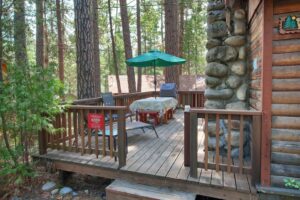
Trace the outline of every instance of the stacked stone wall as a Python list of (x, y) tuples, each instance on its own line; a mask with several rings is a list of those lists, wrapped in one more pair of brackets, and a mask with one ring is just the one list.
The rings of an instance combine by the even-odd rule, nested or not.
[[(206, 96), (205, 108), (212, 109), (244, 110), (248, 110), (248, 81), (249, 79), (246, 58), (246, 37), (247, 33), (246, 28), (246, 12), (242, 9), (234, 9), (226, 7), (223, 0), (208, 0), (208, 6), (207, 33), (208, 41), (206, 45), (207, 50), (206, 61), (207, 59), (207, 64), (205, 72), (206, 76), (206, 83), (205, 98)], [(232, 120), (231, 142), (232, 156), (236, 157), (238, 156), (239, 146), (240, 126), (238, 120)], [(220, 120), (220, 143), (219, 143), (221, 152), (226, 152), (227, 148), (227, 129), (228, 125), (226, 120)], [(209, 136), (209, 150), (215, 150), (216, 138), (215, 139), (216, 129), (216, 122), (211, 120), (208, 124)], [(248, 154), (250, 129), (249, 122), (244, 122), (244, 146), (246, 154)]]

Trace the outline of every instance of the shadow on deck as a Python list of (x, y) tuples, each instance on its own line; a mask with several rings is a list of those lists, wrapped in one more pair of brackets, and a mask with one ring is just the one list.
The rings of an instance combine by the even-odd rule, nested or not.
[[(168, 187), (179, 190), (187, 191), (206, 196), (224, 199), (256, 199), (256, 190), (251, 184), (251, 176), (237, 173), (230, 173), (212, 170), (198, 169), (198, 178), (192, 178), (190, 175), (190, 168), (184, 166), (184, 121), (183, 113), (180, 109), (174, 116), (174, 119), (170, 120), (168, 124), (161, 125), (156, 127), (159, 138), (157, 138), (152, 130), (148, 129), (144, 134), (142, 130), (133, 130), (128, 132), (128, 151), (125, 166), (119, 169), (114, 157), (106, 156), (100, 156), (96, 158), (95, 154), (84, 154), (82, 157), (80, 153), (72, 152), (66, 152), (62, 150), (54, 150), (48, 149), (47, 154), (43, 155), (32, 155), (36, 159), (46, 160), (53, 163), (56, 169), (61, 170), (113, 179), (121, 179), (138, 183), (160, 187)], [(203, 146), (204, 134), (199, 134), (198, 141), (199, 147), (198, 156), (203, 159)], [(202, 129), (200, 120), (198, 129)]]

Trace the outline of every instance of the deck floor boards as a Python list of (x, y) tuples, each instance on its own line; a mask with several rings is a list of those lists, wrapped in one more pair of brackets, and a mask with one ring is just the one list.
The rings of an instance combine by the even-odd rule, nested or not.
[[(160, 125), (156, 127), (159, 138), (156, 137), (153, 131), (154, 130), (146, 129), (144, 134), (142, 130), (133, 130), (128, 132), (128, 149), (126, 165), (120, 169), (118, 169), (118, 162), (116, 162), (114, 157), (99, 155), (98, 159), (94, 154), (87, 154), (89, 150), (85, 151), (85, 155), (81, 156), (81, 152), (69, 152), (61, 150), (52, 150), (48, 149), (48, 153), (44, 155), (35, 155), (52, 160), (65, 161), (69, 163), (77, 163), (82, 165), (97, 166), (108, 169), (117, 170), (121, 173), (124, 172), (131, 174), (131, 176), (137, 177), (142, 175), (161, 178), (161, 179), (183, 181), (188, 185), (190, 184), (194, 185), (198, 183), (199, 187), (205, 185), (213, 187), (229, 189), (228, 190), (246, 193), (256, 193), (255, 187), (251, 185), (251, 176), (247, 175), (230, 173), (212, 170), (198, 169), (198, 177), (194, 178), (190, 177), (190, 168), (184, 166), (183, 133), (184, 126), (183, 111), (177, 111), (174, 116), (175, 119), (170, 120), (167, 124)], [(203, 129), (201, 120), (199, 120), (198, 151), (198, 159), (203, 161), (204, 157), (203, 144), (204, 138)], [(92, 148), (95, 147), (95, 136), (91, 136)], [(219, 158), (223, 163), (227, 163), (225, 156)], [(214, 156), (210, 154), (209, 161), (213, 161)], [(79, 137), (78, 146), (81, 146), (81, 137)], [(85, 138), (84, 141), (87, 142), (89, 138)], [(99, 144), (103, 143), (99, 138)], [(66, 145), (68, 150), (68, 142)]]

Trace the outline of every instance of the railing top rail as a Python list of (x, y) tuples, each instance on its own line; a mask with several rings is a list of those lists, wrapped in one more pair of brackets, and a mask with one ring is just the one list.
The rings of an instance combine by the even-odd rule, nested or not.
[(82, 105), (71, 105), (66, 107), (68, 109), (76, 109), (91, 110), (125, 110), (128, 108), (125, 106), (98, 106)]
[(190, 111), (190, 112), (202, 114), (222, 114), (227, 115), (225, 114), (236, 115), (254, 116), (258, 116), (262, 115), (262, 113), (261, 111), (249, 110), (232, 110), (218, 109), (214, 109), (196, 108), (192, 108)]
[(152, 91), (147, 91), (149, 92), (139, 92), (131, 93), (117, 94), (112, 95), (116, 98), (122, 98), (127, 97), (140, 96), (153, 94), (156, 92)]
[(179, 90), (176, 92), (181, 93), (204, 93), (204, 90)]
[(96, 98), (91, 98), (81, 99), (75, 100), (71, 103), (74, 105), (79, 105), (83, 103), (83, 104), (93, 102), (98, 102), (102, 101), (102, 97), (94, 97)]

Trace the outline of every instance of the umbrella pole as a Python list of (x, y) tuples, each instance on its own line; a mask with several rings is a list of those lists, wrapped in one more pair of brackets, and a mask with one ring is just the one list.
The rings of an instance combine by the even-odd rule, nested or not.
[(154, 80), (155, 94), (154, 93), (156, 99), (156, 87), (157, 83), (156, 78), (156, 71), (155, 60), (154, 63)]

